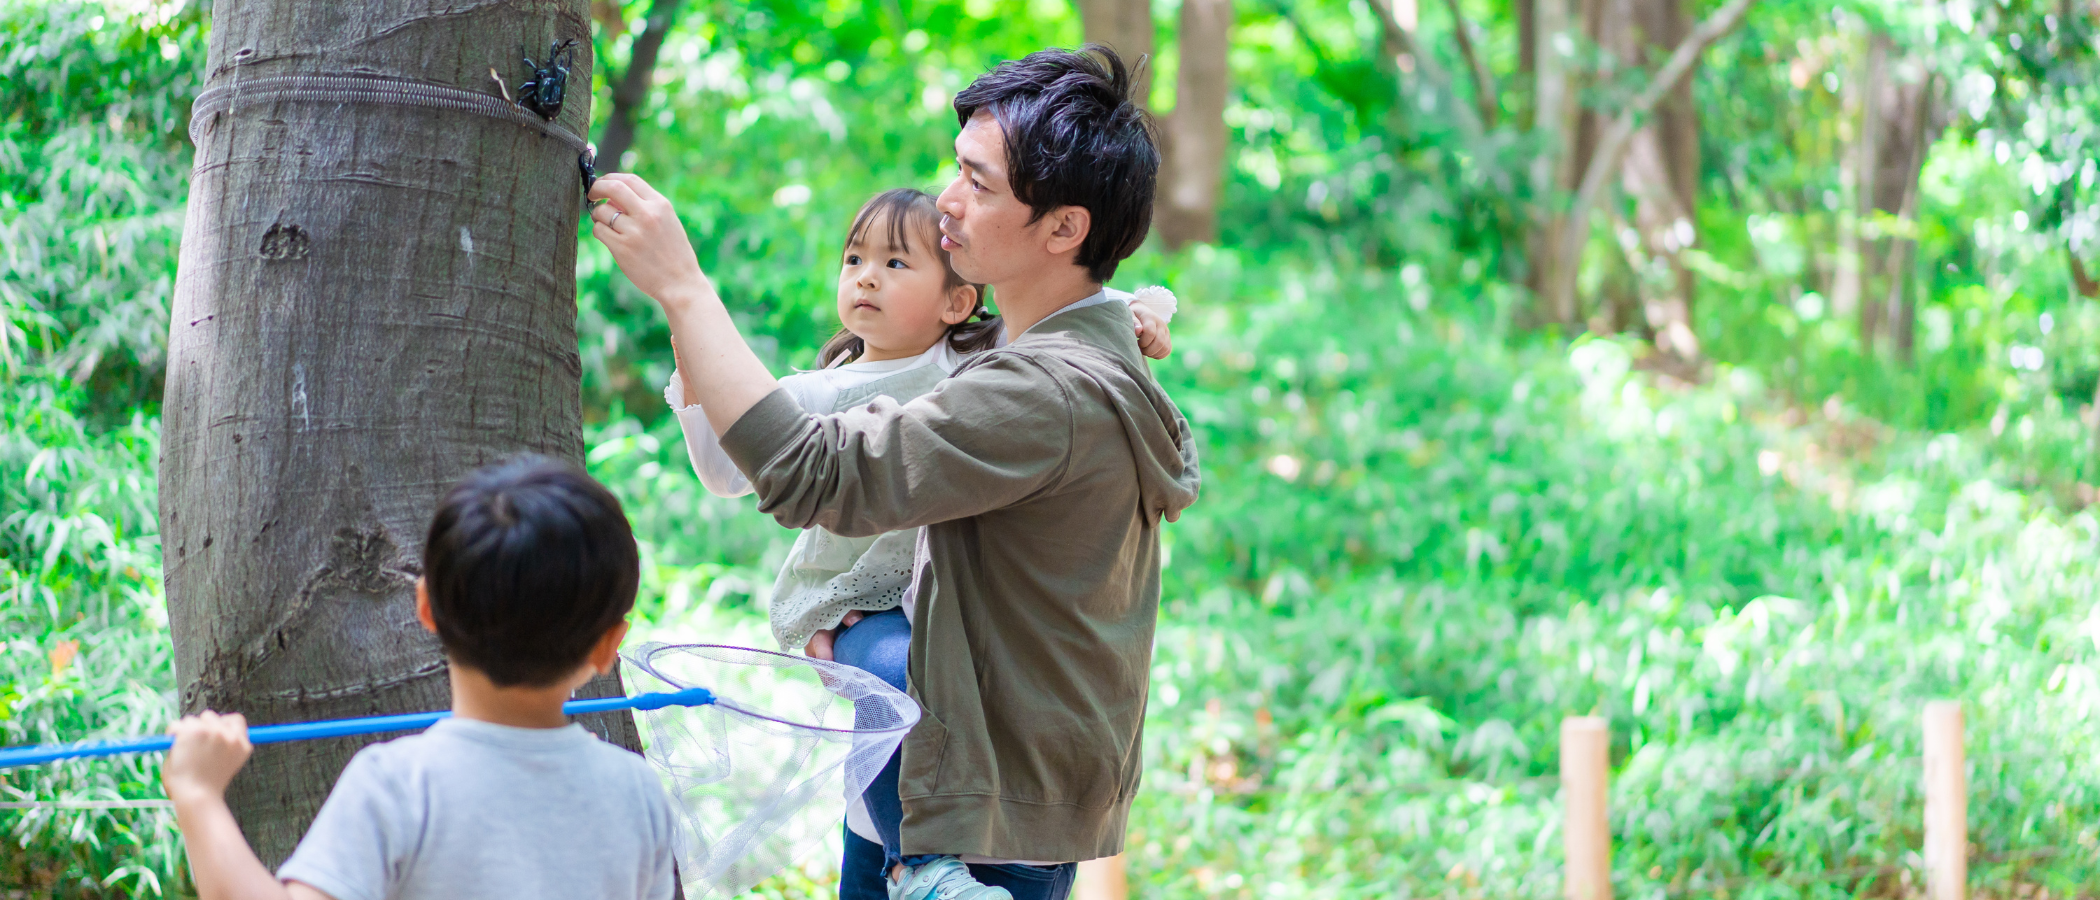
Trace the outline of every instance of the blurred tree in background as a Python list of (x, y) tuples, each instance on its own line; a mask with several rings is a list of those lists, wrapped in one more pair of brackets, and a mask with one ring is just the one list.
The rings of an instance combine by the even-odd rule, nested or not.
[[(675, 198), (706, 268), (777, 372), (805, 364), (834, 328), (832, 259), (851, 211), (877, 189), (941, 185), (951, 170), (952, 94), (992, 62), (1106, 33), (1153, 47), (1149, 95), (1170, 156), (1198, 189), (1217, 160), (1212, 237), (1199, 189), (1162, 207), (1159, 238), (1124, 267), (1120, 287), (1166, 282), (1185, 298), (1174, 357), (1154, 369), (1198, 427), (1208, 475), (1204, 500), (1173, 530), (1142, 794), (1129, 857), (1138, 892), (1174, 897), (1557, 896), (1554, 732), (1563, 714), (1600, 713), (1613, 721), (1615, 881), (1625, 897), (1903, 896), (1919, 890), (1918, 709), (1941, 695), (1970, 704), (1972, 884), (1981, 897), (2093, 896), (2100, 879), (2100, 727), (2100, 272), (2100, 7), (2088, 0), (1762, 0), (1712, 37), (1679, 84), (1658, 77), (1681, 46), (1738, 5), (1714, 0), (1192, 0), (1152, 3), (1045, 0), (604, 0), (594, 5), (600, 150)], [(152, 490), (167, 305), (208, 16), (180, 1), (0, 0), (0, 372), (0, 739), (10, 743), (149, 730), (172, 710)], [(658, 393), (672, 368), (661, 317), (586, 240), (577, 294), (590, 465), (628, 504), (646, 553), (645, 623), (654, 633), (761, 642), (765, 589), (789, 537), (749, 508), (699, 489)], [(186, 891), (161, 811), (46, 807), (0, 810), (0, 883), (68, 895)], [(152, 759), (0, 774), (0, 801), (157, 797)], [(826, 893), (820, 858), (762, 891)]]

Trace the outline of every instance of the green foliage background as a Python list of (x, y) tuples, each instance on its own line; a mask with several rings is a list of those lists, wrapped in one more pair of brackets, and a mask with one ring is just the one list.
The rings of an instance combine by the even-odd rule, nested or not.
[[(1951, 1), (1923, 20), (1912, 3), (1769, 1), (1711, 54), (1695, 85), (1703, 129), (1699, 331), (1717, 362), (1699, 386), (1644, 374), (1636, 339), (1518, 331), (1525, 169), (1539, 139), (1511, 125), (1471, 132), (1450, 115), (1455, 97), (1383, 65), (1364, 3), (1241, 3), (1231, 59), (1233, 144), (1220, 243), (1170, 255), (1148, 245), (1116, 280), (1171, 285), (1184, 299), (1173, 358), (1154, 367), (1200, 431), (1205, 498), (1172, 529), (1142, 795), (1129, 850), (1136, 892), (1156, 897), (1555, 896), (1559, 892), (1556, 727), (1570, 713), (1612, 719), (1614, 879), (1622, 897), (1914, 896), (1920, 885), (1919, 713), (1927, 698), (1962, 698), (1969, 714), (1973, 888), (1982, 896), (2096, 896), (2100, 885), (2100, 540), (2090, 402), (2100, 373), (2100, 305), (2072, 293), (2062, 254), (2094, 255), (2093, 17), (2054, 19), (2059, 3)], [(188, 167), (187, 106), (199, 87), (208, 14), (183, 2), (0, 1), (0, 743), (121, 735), (163, 727), (174, 703), (154, 519), (160, 369)], [(705, 265), (778, 372), (807, 361), (834, 323), (831, 256), (849, 214), (876, 189), (942, 183), (954, 126), (946, 98), (991, 62), (1080, 37), (1064, 0), (796, 2), (692, 3), (671, 35), (630, 164), (677, 201)], [(591, 466), (627, 503), (646, 549), (645, 626), (658, 634), (757, 637), (766, 587), (791, 535), (699, 487), (657, 394), (671, 367), (661, 318), (587, 239), (578, 284)], [(1835, 239), (1840, 58), (1866, 27), (1888, 29), (1948, 79), (1954, 122), (1929, 155), (1919, 216), (1920, 350), (1911, 364), (1868, 352), (1816, 294)], [(0, 889), (24, 896), (188, 893), (164, 810), (0, 808)], [(0, 801), (98, 802), (159, 797), (152, 758), (0, 773)], [(1489, 66), (1514, 72), (1517, 28), (1507, 3), (1464, 0)], [(1163, 1), (1154, 108), (1172, 107), (1173, 3)], [(1423, 4), (1422, 46), (1459, 73), (1442, 5)], [(826, 893), (822, 862), (761, 887), (781, 897)], [(600, 55), (618, 65), (633, 37), (601, 18)], [(2042, 366), (2013, 367), (2013, 348), (2040, 350)]]

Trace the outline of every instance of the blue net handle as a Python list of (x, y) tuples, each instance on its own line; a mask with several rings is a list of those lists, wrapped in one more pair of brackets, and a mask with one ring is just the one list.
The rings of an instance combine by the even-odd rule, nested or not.
[[(258, 726), (249, 727), (247, 736), (253, 745), (333, 737), (421, 730), (452, 714), (446, 711)], [(47, 763), (63, 759), (106, 756), (130, 753), (164, 751), (172, 747), (173, 737), (165, 734), (115, 740), (43, 745), (29, 745), (0, 749), (0, 769)], [(653, 692), (624, 697), (611, 697), (568, 701), (562, 710), (570, 716), (627, 709), (651, 710), (672, 706), (703, 706), (716, 702), (711, 691), (697, 687), (669, 692)]]

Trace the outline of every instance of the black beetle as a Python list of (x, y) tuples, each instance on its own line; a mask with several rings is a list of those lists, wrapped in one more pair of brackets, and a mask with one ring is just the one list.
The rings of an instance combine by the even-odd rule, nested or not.
[(575, 39), (551, 43), (547, 61), (544, 67), (527, 56), (523, 59), (532, 70), (532, 79), (520, 85), (518, 103), (546, 120), (552, 121), (558, 116), (564, 100), (569, 67), (573, 62)]

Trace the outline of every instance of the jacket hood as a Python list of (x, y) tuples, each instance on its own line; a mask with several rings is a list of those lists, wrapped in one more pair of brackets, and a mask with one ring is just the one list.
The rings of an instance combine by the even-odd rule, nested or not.
[(1052, 359), (1098, 385), (1114, 405), (1137, 465), (1142, 502), (1148, 512), (1172, 522), (1197, 499), (1200, 488), (1200, 471), (1193, 433), (1185, 417), (1156, 381), (1137, 345), (1131, 316), (1125, 303), (1111, 302), (1053, 314), (1014, 341), (1013, 348)]

